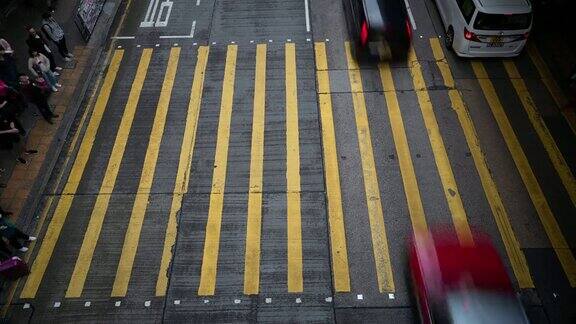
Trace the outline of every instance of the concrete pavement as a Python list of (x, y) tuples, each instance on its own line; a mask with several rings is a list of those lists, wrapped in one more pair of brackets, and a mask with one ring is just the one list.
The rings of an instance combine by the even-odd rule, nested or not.
[[(404, 248), (415, 224), (424, 221), (429, 225), (446, 224), (463, 236), (469, 227), (487, 232), (497, 245), (533, 322), (571, 322), (575, 290), (570, 287), (575, 231), (571, 181), (575, 166), (570, 154), (573, 133), (555, 105), (532, 58), (527, 55), (505, 63), (495, 60), (472, 62), (459, 59), (437, 44), (442, 32), (433, 2), (412, 3), (416, 24), (413, 55), (407, 64), (357, 66), (346, 52), (346, 39), (341, 10), (334, 2), (318, 1), (311, 3), (311, 31), (307, 33), (304, 1), (273, 1), (264, 6), (257, 2), (207, 1), (172, 3), (170, 18), (147, 17), (149, 2), (138, 2), (131, 9), (122, 29), (90, 119), (81, 129), (82, 137), (73, 161), (63, 168), (66, 181), (53, 193), (57, 200), (48, 213), (47, 228), (39, 248), (35, 250), (31, 275), (19, 287), (10, 315), (15, 322), (32, 316), (32, 321), (142, 321), (149, 322), (312, 321), (413, 322)], [(558, 121), (550, 133), (541, 118), (544, 113)], [(166, 27), (141, 27), (143, 21), (166, 21)], [(504, 206), (505, 213), (497, 213), (495, 206)], [(255, 281), (258, 290), (245, 290)]]

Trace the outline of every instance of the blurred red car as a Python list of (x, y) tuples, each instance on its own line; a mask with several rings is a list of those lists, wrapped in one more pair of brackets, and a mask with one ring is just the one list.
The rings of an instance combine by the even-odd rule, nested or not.
[(413, 286), (418, 309), (422, 323), (464, 323), (468, 324), (483, 323), (529, 323), (521, 302), (515, 292), (498, 253), (487, 237), (480, 235), (475, 235), (475, 244), (471, 246), (464, 246), (460, 244), (456, 236), (442, 232), (422, 232), (416, 234), (409, 247), (409, 260)]

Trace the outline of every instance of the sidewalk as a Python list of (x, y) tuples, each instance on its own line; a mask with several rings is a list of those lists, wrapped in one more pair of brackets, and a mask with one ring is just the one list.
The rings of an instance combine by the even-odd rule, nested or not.
[[(47, 154), (51, 148), (57, 133), (64, 120), (77, 88), (84, 83), (79, 81), (86, 69), (88, 58), (92, 51), (86, 47), (73, 21), (73, 10), (77, 1), (71, 0), (61, 0), (55, 14), (56, 19), (62, 24), (67, 34), (68, 45), (76, 56), (75, 61), (64, 63), (51, 43), (58, 65), (64, 68), (60, 77), (60, 81), (63, 85), (60, 92), (53, 94), (50, 99), (50, 103), (55, 106), (55, 113), (61, 117), (54, 120), (54, 124), (50, 125), (42, 119), (34, 106), (30, 106), (22, 115), (20, 119), (28, 133), (26, 139), (19, 144), (12, 153), (5, 151), (0, 153), (0, 168), (5, 169), (0, 176), (0, 183), (6, 186), (0, 193), (0, 206), (6, 210), (13, 212), (15, 221), (21, 214), (25, 205), (30, 203), (30, 194), (43, 167)], [(29, 74), (27, 66), (28, 48), (25, 41), (27, 37), (26, 25), (40, 26), (42, 12), (46, 11), (45, 1), (21, 1), (0, 24), (0, 37), (4, 38), (12, 45), (19, 72)], [(39, 150), (38, 154), (23, 156), (29, 163), (23, 165), (15, 160), (23, 144), (29, 149)]]
[(570, 100), (569, 79), (571, 73), (576, 66), (576, 34), (572, 32), (573, 28), (573, 13), (576, 12), (576, 1), (570, 0), (545, 0), (546, 4), (535, 2), (534, 11), (534, 28), (531, 37), (531, 44), (537, 47), (543, 62), (547, 67), (545, 74), (550, 76), (543, 79), (548, 88), (556, 103), (560, 112), (574, 133), (576, 133), (576, 108), (569, 104)]
[(531, 36), (533, 41), (535, 42), (555, 78), (563, 90), (567, 91), (566, 82), (572, 69), (576, 66), (576, 34), (573, 32), (574, 28), (574, 12), (576, 12), (576, 1), (570, 0), (549, 0), (548, 6), (542, 7), (535, 7), (534, 30)]

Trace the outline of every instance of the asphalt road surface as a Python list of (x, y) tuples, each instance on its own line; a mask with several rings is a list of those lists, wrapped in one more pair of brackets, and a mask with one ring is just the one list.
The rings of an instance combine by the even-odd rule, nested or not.
[(9, 315), (12, 322), (183, 322), (354, 322), (409, 323), (415, 321), (407, 273), (406, 243), (415, 226), (445, 226), (464, 237), (472, 229), (489, 233), (499, 250), (533, 323), (573, 323), (576, 319), (576, 271), (573, 265), (576, 242), (576, 163), (575, 134), (558, 110), (557, 97), (546, 77), (546, 68), (534, 47), (515, 60), (461, 60), (443, 47), (443, 29), (434, 2), (409, 0), (414, 20), (413, 51), (405, 64), (359, 65), (347, 53), (347, 35), (340, 1), (318, 0), (235, 0), (157, 1), (132, 1), (116, 39), (111, 40), (108, 66), (75, 144), (62, 156), (62, 180), (54, 191), (46, 192), (43, 206), (45, 223), (31, 261), (32, 273), (18, 285)]

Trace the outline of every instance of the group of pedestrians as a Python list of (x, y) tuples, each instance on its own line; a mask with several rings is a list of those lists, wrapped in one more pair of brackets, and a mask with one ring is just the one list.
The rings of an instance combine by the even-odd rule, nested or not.
[[(74, 57), (68, 50), (64, 31), (53, 16), (53, 10), (51, 9), (42, 15), (41, 27), (37, 28), (33, 26), (25, 26), (28, 34), (26, 41), (28, 47), (27, 64), (28, 69), (27, 73), (19, 73), (16, 63), (15, 51), (9, 42), (4, 38), (0, 38), (0, 150), (13, 152), (14, 144), (18, 142), (26, 135), (26, 131), (19, 119), (24, 110), (31, 104), (37, 107), (44, 120), (51, 124), (58, 115), (53, 113), (48, 101), (51, 92), (57, 92), (61, 85), (58, 81), (58, 77), (62, 68), (58, 66), (49, 43), (53, 42), (64, 61), (70, 61)], [(28, 163), (21, 154), (36, 154), (37, 150), (30, 150), (23, 147), (15, 159), (21, 163)]]
[[(7, 39), (0, 37), (0, 150), (8, 151), (13, 155), (15, 144), (26, 135), (26, 131), (19, 118), (30, 104), (36, 106), (43, 118), (50, 124), (59, 116), (53, 113), (48, 101), (50, 94), (57, 91), (61, 86), (57, 80), (62, 68), (57, 65), (49, 42), (54, 44), (64, 61), (72, 61), (73, 55), (68, 51), (64, 31), (53, 17), (53, 9), (42, 15), (41, 27), (37, 28), (30, 26), (25, 27), (28, 34), (26, 41), (28, 48), (26, 58), (15, 55), (21, 51), (16, 51)], [(0, 270), (4, 271), (6, 260), (20, 259), (13, 257), (15, 251), (25, 252), (29, 249), (23, 244), (37, 239), (22, 232), (8, 219), (11, 213), (0, 208), (0, 262)], [(24, 164), (28, 163), (21, 154), (36, 154), (36, 150), (28, 149), (23, 145), (17, 155), (17, 161)], [(16, 63), (17, 59), (27, 59), (27, 72), (19, 71)]]

